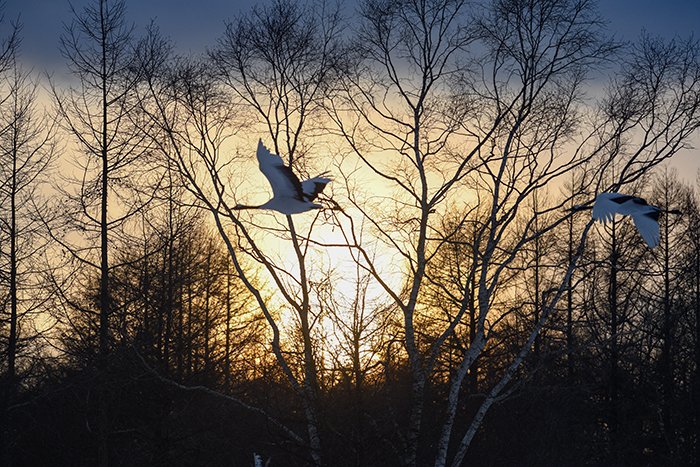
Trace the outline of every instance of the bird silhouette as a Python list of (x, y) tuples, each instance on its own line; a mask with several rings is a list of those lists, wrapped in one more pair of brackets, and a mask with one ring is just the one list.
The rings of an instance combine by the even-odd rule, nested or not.
[(653, 248), (659, 244), (659, 217), (661, 213), (674, 214), (682, 214), (679, 210), (674, 209), (670, 210), (650, 205), (643, 198), (619, 193), (608, 192), (598, 194), (592, 207), (588, 206), (576, 206), (570, 210), (574, 211), (592, 209), (592, 216), (594, 220), (606, 223), (612, 221), (616, 214), (631, 216), (635, 225), (641, 236), (649, 247)]
[(250, 205), (238, 204), (233, 208), (238, 210), (245, 209), (271, 209), (287, 215), (291, 215), (305, 212), (315, 209), (322, 209), (321, 205), (313, 202), (317, 197), (332, 180), (324, 176), (325, 173), (307, 180), (300, 181), (296, 174), (285, 164), (280, 156), (270, 152), (260, 139), (256, 153), (260, 170), (268, 180), (272, 188), (273, 197), (262, 205)]

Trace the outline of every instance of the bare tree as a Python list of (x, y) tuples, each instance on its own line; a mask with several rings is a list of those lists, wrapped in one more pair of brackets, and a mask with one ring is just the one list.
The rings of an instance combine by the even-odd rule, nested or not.
[[(74, 20), (66, 27), (60, 43), (61, 51), (76, 82), (64, 91), (54, 84), (52, 90), (61, 124), (77, 145), (75, 161), (78, 170), (62, 185), (63, 203), (58, 210), (62, 227), (51, 236), (81, 267), (99, 271), (98, 318), (99, 324), (97, 365), (100, 376), (98, 395), (99, 465), (106, 466), (109, 462), (109, 437), (110, 433), (106, 389), (106, 371), (110, 345), (110, 315), (112, 308), (110, 293), (110, 272), (116, 265), (110, 261), (111, 234), (120, 228), (124, 233), (126, 224), (146, 203), (152, 194), (147, 187), (157, 186), (157, 175), (148, 171), (145, 162), (148, 151), (143, 133), (136, 130), (130, 117), (135, 106), (133, 90), (138, 76), (134, 67), (132, 27), (127, 24), (125, 3), (121, 1), (94, 0), (80, 11), (73, 9)], [(74, 242), (75, 234), (83, 239)]]
[[(194, 197), (211, 211), (220, 234), (226, 243), (235, 271), (255, 297), (272, 331), (272, 349), (279, 365), (295, 392), (299, 394), (306, 420), (310, 456), (314, 464), (321, 465), (321, 445), (318, 412), (318, 370), (314, 352), (313, 326), (319, 316), (313, 310), (307, 263), (310, 232), (301, 234), (291, 217), (286, 217), (286, 226), (274, 229), (283, 241), (291, 243), (296, 259), (296, 273), (278, 265), (260, 243), (255, 223), (240, 218), (230, 205), (237, 193), (228, 191), (232, 159), (223, 156), (223, 145), (237, 130), (231, 100), (237, 104), (235, 110), (261, 124), (262, 132), (270, 135), (274, 150), (288, 158), (289, 164), (304, 173), (303, 156), (308, 149), (303, 147), (312, 129), (341, 57), (337, 37), (340, 24), (338, 13), (320, 4), (317, 9), (280, 0), (269, 7), (255, 8), (251, 14), (229, 25), (218, 47), (211, 55), (212, 63), (183, 60), (171, 70), (167, 100), (151, 86), (153, 102), (150, 114), (158, 122), (168, 142), (161, 149), (172, 156)], [(248, 254), (268, 273), (276, 292), (298, 319), (302, 345), (302, 366), (298, 368), (290, 362), (290, 352), (284, 349), (281, 330), (274, 309), (241, 265), (241, 254)], [(224, 88), (209, 72), (213, 63)]]
[(669, 210), (690, 208), (689, 216), (669, 214), (660, 216), (660, 243), (653, 256), (649, 255), (648, 274), (653, 282), (647, 290), (650, 303), (659, 303), (660, 316), (655, 319), (660, 349), (658, 361), (658, 374), (660, 381), (658, 385), (661, 431), (666, 442), (669, 461), (673, 463), (682, 462), (680, 443), (676, 439), (678, 418), (676, 408), (678, 395), (681, 390), (674, 385), (679, 349), (679, 326), (682, 310), (681, 297), (686, 291), (683, 279), (685, 266), (683, 258), (688, 257), (688, 222), (692, 217), (692, 192), (688, 187), (680, 182), (676, 173), (665, 167), (662, 173), (658, 174), (649, 196), (653, 203)]
[[(268, 324), (272, 335), (272, 350), (283, 373), (301, 400), (307, 422), (311, 458), (316, 465), (320, 463), (320, 445), (316, 401), (316, 369), (311, 347), (309, 307), (309, 288), (303, 261), (299, 262), (301, 275), (298, 279), (274, 262), (271, 255), (264, 253), (257, 234), (249, 231), (254, 226), (238, 218), (239, 212), (232, 210), (234, 197), (241, 195), (228, 187), (237, 185), (234, 177), (242, 168), (240, 162), (248, 158), (228, 156), (227, 145), (232, 136), (240, 132), (243, 107), (237, 104), (240, 98), (232, 98), (231, 86), (223, 86), (213, 73), (211, 63), (195, 59), (174, 59), (168, 54), (167, 45), (153, 29), (152, 34), (142, 45), (141, 63), (146, 72), (142, 87), (149, 100), (143, 103), (142, 110), (161, 131), (150, 135), (161, 151), (175, 163), (186, 186), (197, 202), (212, 214), (218, 231), (226, 245), (235, 275), (239, 277), (254, 297)], [(255, 56), (252, 64), (241, 64), (243, 73), (260, 68), (280, 66), (279, 61), (269, 63), (264, 60), (283, 60), (290, 67), (290, 54), (314, 50), (315, 31), (304, 29), (315, 23), (305, 23), (306, 18), (297, 14), (289, 16), (280, 14), (296, 7), (280, 4), (269, 15), (242, 19), (240, 25), (250, 33), (230, 40), (241, 40), (255, 37), (259, 40), (280, 41), (279, 55), (272, 58), (261, 55)], [(281, 327), (277, 320), (276, 306), (269, 302), (258, 282), (244, 266), (245, 254), (260, 263), (271, 279), (279, 294), (301, 320), (305, 333), (303, 364), (300, 377), (290, 361), (290, 353), (284, 349)], [(295, 145), (307, 118), (306, 101), (300, 107), (290, 104), (298, 90), (305, 100), (309, 94), (298, 81), (273, 90), (270, 96), (258, 95), (259, 90), (250, 90), (252, 98), (265, 99), (264, 109), (274, 109), (284, 105), (286, 110), (270, 116), (270, 120), (281, 126), (290, 144)], [(289, 236), (282, 235), (285, 241), (293, 241), (297, 252), (304, 257), (306, 248), (300, 241), (290, 217), (288, 221)], [(299, 126), (283, 126), (292, 122), (296, 111), (300, 111)], [(222, 45), (218, 53), (224, 56), (232, 52)], [(244, 50), (263, 52), (261, 43), (258, 47)], [(227, 38), (236, 31), (235, 26), (230, 26)], [(291, 437), (298, 443), (302, 438), (295, 434)], [(299, 284), (302, 288), (297, 292), (292, 284)]]
[(7, 360), (2, 381), (3, 394), (2, 455), (3, 462), (10, 466), (13, 462), (11, 447), (12, 415), (9, 409), (15, 402), (21, 381), (18, 360), (29, 349), (38, 354), (40, 347), (31, 345), (37, 336), (31, 332), (31, 324), (46, 298), (40, 283), (41, 272), (40, 261), (46, 245), (42, 238), (40, 225), (31, 211), (32, 205), (38, 206), (42, 204), (38, 191), (41, 184), (46, 181), (49, 166), (54, 156), (53, 125), (46, 115), (42, 115), (37, 107), (37, 91), (38, 81), (19, 64), (13, 37), (3, 45), (4, 55), (0, 57), (3, 100), (0, 104), (0, 175), (3, 181), (0, 187), (0, 202), (4, 207), (1, 219), (2, 225), (3, 243), (9, 243), (9, 252), (2, 252), (3, 275), (2, 286), (7, 285), (7, 296), (2, 298), (3, 308), (9, 304), (6, 356)]
[(694, 351), (691, 353), (694, 365), (694, 370), (691, 377), (691, 399), (693, 403), (693, 408), (691, 416), (693, 421), (690, 437), (694, 439), (694, 445), (693, 454), (696, 461), (700, 458), (700, 409), (698, 405), (700, 398), (700, 211), (698, 207), (698, 194), (696, 189), (687, 209), (688, 223), (688, 244), (690, 252), (686, 269), (686, 275), (688, 282), (687, 288), (691, 297), (688, 315), (691, 323), (688, 327), (689, 340)]

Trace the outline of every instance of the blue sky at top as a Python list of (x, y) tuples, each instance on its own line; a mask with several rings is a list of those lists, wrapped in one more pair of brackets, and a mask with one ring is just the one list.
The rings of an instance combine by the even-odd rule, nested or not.
[[(182, 52), (202, 52), (208, 46), (214, 45), (216, 40), (223, 32), (225, 22), (250, 9), (253, 4), (260, 3), (253, 0), (127, 0), (127, 8), (130, 19), (139, 27), (143, 27), (153, 18), (163, 32), (173, 40)], [(599, 0), (599, 7), (602, 15), (610, 22), (609, 27), (620, 39), (635, 39), (644, 28), (651, 33), (669, 37), (675, 34), (683, 36), (693, 33), (700, 38), (700, 0)], [(23, 24), (23, 57), (41, 70), (53, 68), (62, 61), (58, 51), (58, 38), (62, 31), (62, 24), (72, 20), (68, 0), (5, 0), (6, 7), (5, 20), (14, 19), (19, 15)], [(93, 0), (71, 0), (77, 9)]]

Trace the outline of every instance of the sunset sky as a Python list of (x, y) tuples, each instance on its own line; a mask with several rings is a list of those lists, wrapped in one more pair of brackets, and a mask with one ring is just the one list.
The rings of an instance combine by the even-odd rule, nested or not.
[[(138, 31), (154, 19), (163, 34), (172, 39), (180, 53), (200, 53), (215, 45), (217, 40), (223, 33), (227, 22), (248, 11), (254, 5), (263, 2), (252, 0), (202, 0), (198, 1), (178, 0), (127, 0), (127, 13)], [(643, 30), (668, 38), (676, 35), (686, 39), (690, 34), (700, 38), (700, 0), (602, 0), (598, 2), (601, 15), (609, 21), (609, 30), (621, 40), (635, 40)], [(93, 0), (6, 0), (6, 20), (14, 20), (19, 16), (23, 25), (21, 53), (24, 61), (32, 65), (36, 72), (47, 72), (58, 78), (64, 73), (65, 65), (58, 48), (58, 39), (63, 31), (63, 24), (71, 21), (70, 3), (79, 11)], [(692, 182), (700, 168), (700, 158), (697, 150), (684, 150), (674, 157), (672, 164), (680, 169), (683, 177)], [(345, 4), (347, 14), (351, 14), (353, 6), (360, 3), (356, 0)], [(697, 136), (692, 139), (696, 147), (700, 147), (700, 140)]]

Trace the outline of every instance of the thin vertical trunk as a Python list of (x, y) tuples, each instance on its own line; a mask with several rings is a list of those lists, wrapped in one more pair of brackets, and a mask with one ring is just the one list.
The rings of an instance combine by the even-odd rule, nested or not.
[[(539, 322), (541, 305), (540, 300), (540, 272), (541, 264), (540, 253), (541, 255), (540, 246), (540, 237), (538, 234), (535, 239), (535, 268), (534, 275), (535, 273), (534, 282), (534, 322), (535, 326)], [(537, 375), (537, 369), (540, 359), (540, 345), (541, 337), (539, 332), (535, 338), (533, 348), (533, 361), (536, 373)], [(535, 228), (537, 232), (537, 221), (535, 220)]]
[(108, 105), (107, 93), (108, 89), (107, 76), (107, 50), (106, 39), (108, 34), (105, 13), (105, 0), (100, 0), (100, 9), (101, 31), (100, 33), (102, 58), (101, 63), (102, 118), (101, 137), (101, 201), (100, 224), (100, 244), (101, 258), (100, 267), (101, 271), (100, 286), (100, 309), (99, 358), (98, 372), (100, 376), (98, 396), (99, 428), (99, 457), (98, 466), (105, 467), (109, 466), (109, 449), (108, 440), (109, 434), (107, 410), (108, 406), (106, 390), (107, 362), (109, 347), (109, 321), (110, 307), (109, 284), (108, 241), (108, 182), (109, 170), (108, 147)]
[(173, 272), (174, 254), (173, 210), (172, 178), (169, 184), (169, 197), (168, 201), (169, 205), (168, 214), (168, 235), (166, 253), (167, 257), (166, 274), (166, 288), (165, 321), (165, 327), (163, 335), (163, 369), (167, 377), (170, 371), (170, 346), (173, 316), (174, 298), (174, 276)]
[[(476, 327), (477, 325), (475, 300), (474, 293), (476, 286), (476, 274), (472, 274), (471, 283), (468, 293), (468, 297), (469, 303), (468, 307), (469, 321), (469, 346), (471, 347), (474, 343), (476, 336)], [(478, 390), (478, 368), (479, 360), (477, 355), (468, 370), (468, 379), (467, 383), (470, 394), (476, 394)]]
[(166, 371), (167, 367), (165, 356), (165, 334), (167, 307), (167, 271), (168, 251), (167, 246), (163, 250), (162, 260), (159, 265), (160, 269), (159, 273), (160, 279), (160, 283), (158, 311), (156, 331), (157, 353), (159, 363), (162, 370)]
[(700, 251), (696, 246), (694, 257), (694, 289), (695, 301), (694, 305), (695, 329), (695, 361), (694, 388), (693, 392), (694, 396), (694, 414), (695, 418), (694, 422), (695, 441), (694, 445), (695, 449), (695, 462), (700, 464)]
[(205, 275), (205, 295), (204, 318), (204, 366), (205, 378), (209, 378), (210, 360), (210, 310), (212, 273), (211, 266), (212, 246), (210, 241), (207, 251), (207, 255)]
[[(573, 274), (567, 278), (566, 301), (567, 312), (566, 319), (566, 341), (567, 363), (567, 376), (569, 385), (573, 385), (574, 375), (573, 348), (573, 293), (572, 289), (573, 283), (572, 278)], [(573, 216), (570, 216), (568, 223), (568, 238), (567, 259), (569, 265), (572, 262), (574, 253), (573, 248)]]
[[(573, 334), (573, 270), (566, 281), (566, 327), (565, 331), (566, 347), (566, 357), (567, 371), (566, 375), (567, 385), (572, 391), (575, 387), (574, 384), (574, 367)], [(575, 436), (577, 423), (575, 410), (573, 404), (567, 404), (565, 412), (566, 420), (566, 436), (570, 439)], [(567, 264), (571, 264), (574, 257), (573, 233), (574, 227), (574, 217), (570, 216), (567, 223), (568, 229)]]
[[(666, 439), (669, 446), (671, 463), (675, 458), (674, 436), (671, 413), (671, 409), (673, 397), (673, 368), (671, 352), (672, 350), (672, 328), (671, 305), (670, 274), (670, 254), (669, 227), (668, 216), (663, 216), (664, 233), (663, 246), (663, 312), (661, 365), (662, 389), (662, 401), (661, 405), (663, 426), (663, 430)], [(669, 202), (668, 195), (668, 186), (665, 186), (666, 192), (665, 204), (667, 207)]]
[[(477, 307), (475, 301), (476, 297), (475, 292), (477, 288), (477, 271), (476, 254), (478, 238), (477, 230), (475, 227), (472, 232), (473, 235), (472, 240), (472, 262), (468, 290), (466, 291), (468, 303), (469, 325), (469, 346), (474, 345), (477, 329)], [(467, 383), (470, 394), (476, 394), (478, 391), (478, 382), (479, 364), (480, 360), (477, 354), (468, 369)]]
[[(192, 281), (194, 278), (191, 274), (188, 278), (187, 287), (187, 335), (186, 339), (187, 345), (187, 376), (192, 375), (194, 371), (193, 364), (193, 355), (194, 349), (192, 348), (192, 344), (194, 337), (192, 334), (192, 323), (193, 319), (192, 310), (193, 306), (192, 304), (193, 300), (192, 291)], [(197, 274), (194, 270), (192, 274)]]
[[(175, 289), (173, 269), (173, 241), (172, 224), (170, 224), (168, 235), (168, 246), (166, 249), (168, 263), (166, 267), (167, 270), (165, 278), (166, 282), (165, 305), (165, 328), (163, 331), (163, 370), (167, 376), (170, 372), (170, 343), (172, 339), (171, 333), (173, 326), (173, 314)], [(169, 221), (172, 223), (172, 219)]]
[(224, 370), (225, 384), (225, 389), (230, 391), (231, 374), (230, 376), (231, 368), (230, 362), (231, 342), (231, 331), (230, 327), (231, 317), (231, 278), (229, 262), (227, 260), (226, 269), (226, 275), (227, 279), (226, 284), (226, 315), (225, 338), (225, 366)]
[(618, 454), (618, 411), (617, 407), (618, 391), (618, 349), (617, 345), (618, 335), (617, 281), (618, 263), (617, 265), (618, 255), (616, 223), (613, 219), (612, 225), (610, 268), (609, 302), (611, 321), (610, 348), (610, 368), (608, 393), (609, 413), (608, 417), (609, 423), (611, 457), (617, 466)]
[[(5, 380), (5, 391), (3, 403), (3, 420), (0, 425), (2, 442), (2, 457), (3, 465), (9, 466), (13, 464), (12, 447), (12, 441), (13, 423), (9, 407), (13, 404), (17, 391), (16, 364), (18, 333), (18, 299), (17, 276), (17, 216), (16, 218), (18, 186), (17, 173), (18, 169), (17, 164), (18, 151), (17, 134), (17, 128), (13, 125), (13, 137), (11, 154), (12, 160), (12, 168), (10, 186), (10, 211), (9, 234), (10, 247), (9, 282), (10, 317), (7, 354), (8, 364)], [(17, 115), (16, 98), (14, 114)]]
[(185, 350), (184, 339), (184, 309), (185, 305), (184, 284), (183, 285), (184, 280), (188, 280), (183, 262), (184, 262), (182, 256), (180, 254), (177, 268), (178, 274), (178, 295), (179, 301), (177, 321), (177, 353), (176, 358), (178, 381), (182, 383), (185, 374), (184, 363), (184, 354)]
[(292, 218), (288, 214), (287, 219), (294, 248), (299, 266), (302, 301), (299, 312), (304, 351), (304, 379), (302, 389), (302, 402), (305, 410), (311, 455), (314, 464), (318, 466), (322, 465), (321, 456), (321, 444), (318, 419), (317, 396), (318, 392), (317, 371), (313, 354), (309, 316), (310, 307), (308, 285), (305, 264), (305, 258), (300, 246)]
[[(407, 434), (407, 451), (404, 463), (407, 467), (412, 467), (417, 465), (418, 461), (418, 448), (424, 404), (425, 385), (426, 383), (423, 369), (414, 364), (412, 374), (411, 403), (412, 401)], [(417, 355), (413, 358), (418, 363)]]
[(150, 290), (151, 286), (150, 281), (150, 266), (148, 256), (149, 255), (147, 242), (144, 238), (144, 249), (143, 253), (144, 255), (142, 275), (142, 288), (143, 310), (143, 333), (145, 340), (143, 343), (144, 348), (149, 349), (152, 343), (150, 316)]
[(8, 341), (8, 360), (7, 379), (9, 386), (9, 390), (10, 402), (14, 395), (16, 372), (16, 357), (18, 334), (17, 335), (18, 306), (17, 273), (17, 228), (16, 207), (17, 185), (17, 150), (15, 142), (13, 162), (10, 203), (10, 279), (9, 289), (10, 301), (10, 331)]
[(355, 454), (355, 466), (360, 467), (366, 464), (363, 445), (364, 435), (364, 424), (363, 422), (365, 414), (363, 398), (363, 393), (364, 389), (363, 384), (364, 376), (362, 370), (361, 352), (362, 344), (362, 338), (364, 319), (364, 312), (366, 308), (366, 303), (365, 299), (366, 289), (360, 287), (360, 274), (359, 270), (356, 277), (357, 283), (353, 305), (352, 351), (353, 395), (352, 393), (353, 403), (354, 425), (352, 432), (353, 446)]
[(420, 199), (421, 214), (416, 249), (416, 268), (408, 301), (404, 309), (404, 320), (405, 344), (410, 364), (412, 381), (411, 396), (411, 406), (406, 438), (406, 454), (404, 460), (405, 465), (411, 467), (417, 465), (418, 448), (425, 401), (426, 371), (423, 366), (417, 345), (413, 319), (418, 297), (425, 274), (426, 264), (426, 247), (429, 209), (428, 204), (428, 186), (427, 177), (420, 148), (422, 135), (422, 104), (426, 96), (424, 92), (419, 98), (414, 108), (413, 121), (413, 133), (412, 150), (420, 181), (421, 192)]

